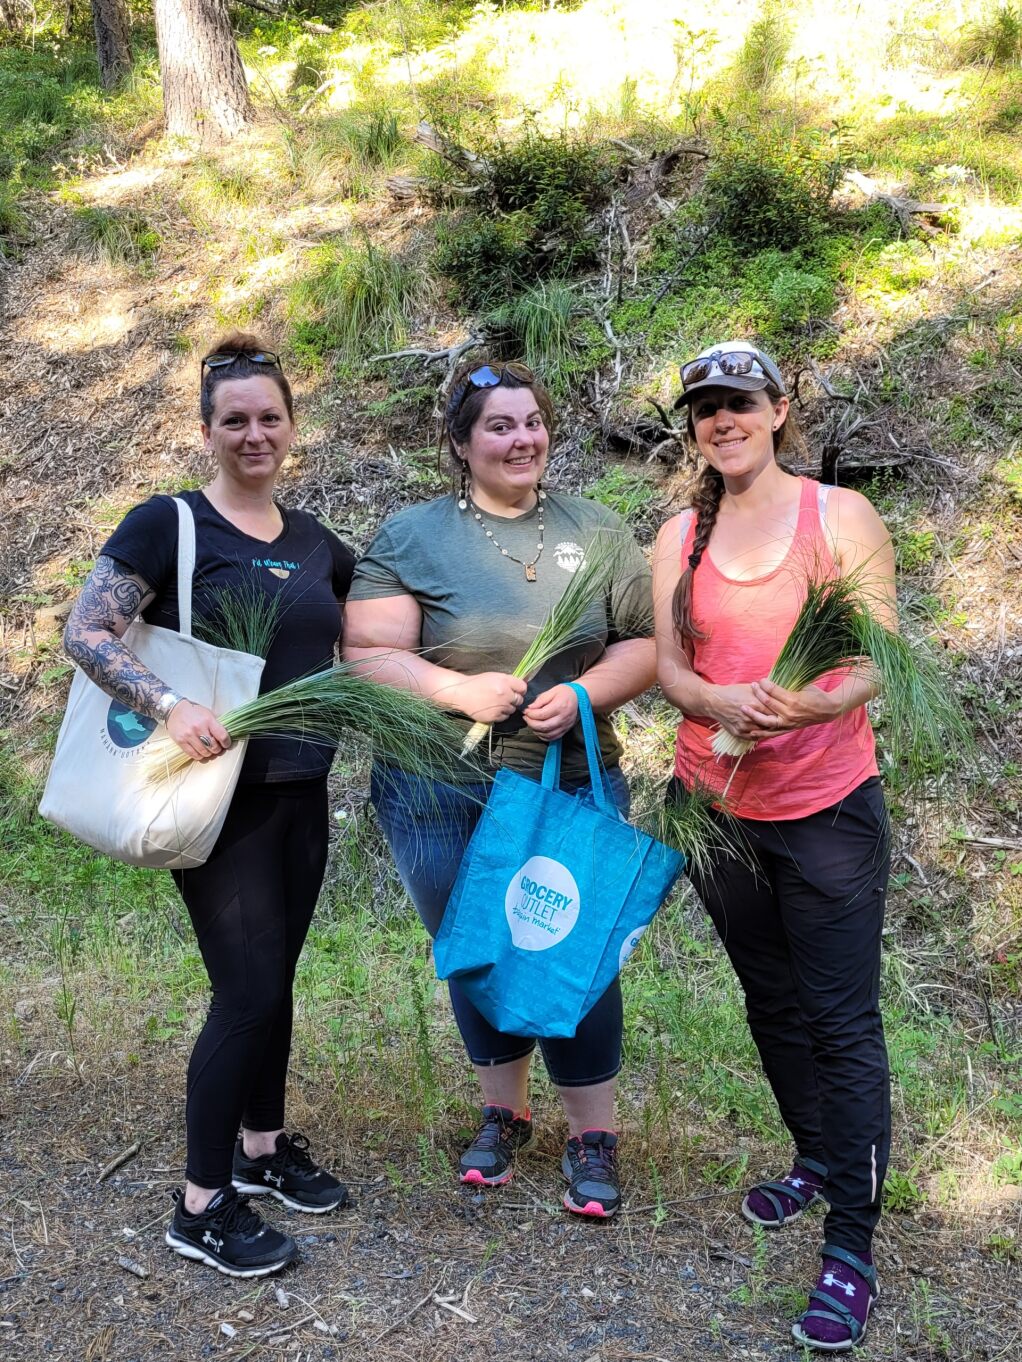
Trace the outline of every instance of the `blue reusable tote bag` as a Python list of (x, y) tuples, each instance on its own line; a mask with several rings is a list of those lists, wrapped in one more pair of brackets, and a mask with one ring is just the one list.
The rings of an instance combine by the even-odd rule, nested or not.
[(628, 824), (618, 812), (606, 783), (589, 696), (575, 685), (592, 785), (592, 798), (559, 790), (561, 742), (550, 744), (540, 783), (503, 768), (496, 773), (488, 802), (468, 846), (433, 947), (438, 977), (454, 979), (488, 1021), (503, 1033), (522, 1036), (570, 1037), (616, 976), (683, 869), (685, 857)]

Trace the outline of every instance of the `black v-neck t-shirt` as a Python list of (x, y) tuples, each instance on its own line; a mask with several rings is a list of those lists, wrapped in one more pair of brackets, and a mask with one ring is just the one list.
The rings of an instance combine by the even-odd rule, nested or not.
[[(193, 620), (215, 617), (218, 593), (226, 589), (248, 594), (256, 591), (278, 600), (276, 627), (261, 680), (260, 694), (332, 664), (341, 629), (341, 602), (347, 596), (355, 561), (352, 551), (310, 513), (278, 506), (283, 522), (280, 534), (270, 543), (247, 535), (220, 514), (200, 490), (177, 493), (191, 508), (195, 522), (196, 560), (193, 581)], [(172, 497), (159, 495), (131, 509), (100, 552), (120, 561), (157, 593), (142, 614), (147, 622), (178, 631), (177, 555), (178, 515)], [(296, 737), (255, 737), (249, 743), (240, 779), (247, 784), (318, 778), (328, 772), (334, 748)]]

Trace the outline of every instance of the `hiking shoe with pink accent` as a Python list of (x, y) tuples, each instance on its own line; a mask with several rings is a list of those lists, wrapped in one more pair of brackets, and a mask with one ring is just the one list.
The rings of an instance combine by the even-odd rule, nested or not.
[(616, 1152), (617, 1136), (613, 1132), (598, 1130), (587, 1130), (579, 1137), (570, 1137), (562, 1161), (562, 1172), (570, 1184), (563, 1198), (563, 1206), (573, 1213), (600, 1218), (608, 1218), (614, 1215), (620, 1207), (621, 1201)]
[(482, 1123), (476, 1135), (459, 1159), (459, 1174), (461, 1183), (485, 1186), (499, 1186), (511, 1180), (516, 1153), (533, 1146), (534, 1134), (530, 1111), (517, 1115), (511, 1108), (487, 1104), (482, 1110)]

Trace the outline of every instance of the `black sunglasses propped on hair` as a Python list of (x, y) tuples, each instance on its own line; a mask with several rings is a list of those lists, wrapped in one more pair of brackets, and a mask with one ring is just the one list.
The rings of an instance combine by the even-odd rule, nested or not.
[(200, 366), (200, 378), (205, 368), (214, 369), (226, 367), (240, 360), (247, 360), (253, 364), (279, 368), (283, 372), (279, 355), (274, 352), (261, 350), (249, 351), (233, 351), (215, 352), (202, 358)]

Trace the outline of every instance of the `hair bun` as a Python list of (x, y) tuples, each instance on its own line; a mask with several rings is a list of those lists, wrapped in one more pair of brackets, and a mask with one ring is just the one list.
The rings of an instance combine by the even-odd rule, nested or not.
[(237, 330), (228, 333), (218, 339), (215, 343), (207, 352), (207, 356), (227, 352), (236, 352), (242, 354), (249, 354), (261, 351), (273, 351), (274, 347), (267, 344), (255, 334)]

